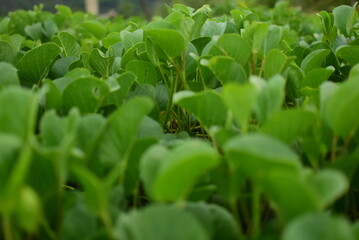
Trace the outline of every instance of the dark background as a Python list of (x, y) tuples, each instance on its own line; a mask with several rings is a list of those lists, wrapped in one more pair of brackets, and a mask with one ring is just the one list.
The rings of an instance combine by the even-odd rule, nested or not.
[[(143, 14), (149, 16), (160, 13), (164, 4), (181, 3), (197, 8), (205, 4), (218, 5), (225, 10), (225, 8), (230, 8), (238, 2), (237, 0), (98, 0), (100, 4), (100, 9), (101, 13), (105, 13), (111, 10), (111, 9), (123, 15), (128, 16), (136, 14)], [(70, 6), (74, 11), (79, 10), (85, 11), (84, 0), (0, 0), (0, 15), (5, 16), (9, 11), (13, 11), (17, 9), (31, 9), (35, 5), (42, 3), (45, 5), (45, 10), (54, 11), (54, 6), (57, 4), (62, 4)], [(297, 5), (308, 11), (326, 10), (330, 10), (334, 7), (343, 4), (353, 5), (355, 1), (353, 0), (289, 0), (293, 5)], [(269, 6), (273, 6), (277, 0), (242, 0), (242, 2), (246, 2), (249, 4), (264, 4)]]

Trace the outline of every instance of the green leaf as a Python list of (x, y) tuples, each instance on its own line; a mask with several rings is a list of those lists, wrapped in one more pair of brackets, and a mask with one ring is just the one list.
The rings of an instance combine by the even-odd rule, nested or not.
[(107, 210), (107, 195), (108, 189), (104, 186), (105, 184), (95, 175), (91, 172), (85, 168), (79, 167), (73, 167), (71, 170), (83, 185), (84, 187), (84, 199), (89, 209), (95, 213), (102, 213)]
[(240, 35), (236, 34), (225, 34), (221, 36), (220, 36), (216, 43), (212, 48), (209, 53), (211, 55), (223, 55), (231, 57), (237, 62), (243, 66), (245, 66), (247, 63), (251, 54), (251, 51), (250, 46)]
[(232, 138), (224, 146), (225, 153), (233, 165), (235, 166), (247, 176), (249, 176), (254, 179), (258, 176), (268, 174), (273, 170), (280, 171), (278, 170), (285, 171), (289, 173), (297, 173), (299, 170), (301, 165), (298, 158), (294, 152), (282, 142), (272, 137), (262, 134), (255, 133), (257, 134), (249, 134)]
[(98, 226), (97, 220), (95, 216), (91, 214), (85, 205), (84, 205), (80, 195), (76, 195), (77, 198), (74, 206), (68, 210), (64, 212), (63, 222), (62, 222), (60, 231), (60, 235), (59, 239), (64, 240), (75, 240), (80, 238), (84, 238), (93, 236)]
[(223, 35), (225, 32), (226, 27), (226, 23), (209, 20), (207, 20), (204, 24), (200, 32), (200, 36), (203, 37), (210, 37)]
[(313, 51), (304, 58), (301, 64), (301, 68), (306, 72), (308, 72), (314, 69), (322, 67), (323, 64), (326, 58), (330, 53), (331, 51), (328, 49), (318, 49), (320, 50), (315, 50)]
[(357, 109), (357, 104), (359, 100), (359, 82), (357, 78), (351, 79), (345, 82), (341, 85), (339, 87), (330, 98), (327, 103), (324, 109), (325, 115), (325, 119), (332, 129), (335, 135), (342, 137), (345, 137), (349, 135), (353, 135), (357, 129), (359, 125), (359, 117), (353, 109)]
[(112, 32), (108, 34), (102, 41), (104, 47), (108, 49), (113, 45), (121, 41), (121, 37), (120, 33), (116, 32)]
[[(159, 201), (180, 201), (185, 199), (198, 178), (220, 163), (216, 151), (206, 143), (196, 140), (191, 141), (187, 141), (168, 152), (168, 154), (164, 155), (156, 175), (153, 185), (152, 190), (153, 197)], [(145, 157), (142, 161), (146, 161)]]
[(280, 111), (284, 98), (285, 81), (283, 77), (279, 75), (276, 75), (272, 77), (267, 81), (260, 78), (252, 77), (250, 81), (257, 89), (258, 94), (257, 95), (257, 100), (254, 109), (254, 111), (260, 122), (265, 122), (270, 116), (279, 111)]
[(338, 28), (341, 32), (343, 34), (347, 37), (350, 37), (352, 32), (353, 27), (356, 17), (356, 5), (358, 4), (354, 4), (354, 6), (352, 7), (346, 5), (342, 5), (335, 8), (334, 8), (333, 12), (334, 16), (334, 23)]
[(0, 41), (0, 62), (5, 62), (12, 63), (15, 57), (14, 52), (9, 43), (5, 41)]
[[(150, 148), (143, 156), (140, 163), (140, 169), (141, 177), (145, 184), (146, 191), (157, 200), (162, 201), (179, 201), (185, 199), (188, 195), (197, 178), (218, 164), (218, 158), (216, 153), (209, 145), (197, 140), (193, 140), (182, 143), (170, 151), (170, 150), (160, 145), (156, 145)], [(186, 178), (181, 178), (182, 174), (186, 174)]]
[(110, 92), (106, 97), (103, 103), (104, 106), (113, 104), (117, 106), (119, 106), (122, 104), (136, 79), (136, 75), (130, 72), (125, 72), (121, 74), (115, 78), (113, 83), (111, 79), (114, 77), (107, 78), (109, 85), (111, 87)]
[(312, 182), (319, 193), (321, 205), (322, 209), (326, 208), (341, 196), (345, 193), (348, 188), (348, 181), (343, 173), (336, 170), (324, 169), (316, 174), (311, 182)]
[(201, 202), (202, 203), (186, 203), (185, 210), (193, 216), (206, 230), (212, 240), (220, 239), (223, 240), (231, 240), (238, 239), (239, 232), (238, 227), (235, 220), (231, 214), (224, 208), (214, 204), (209, 204)]
[(146, 37), (150, 37), (157, 46), (157, 47), (161, 49), (169, 59), (173, 59), (177, 57), (181, 57), (183, 54), (186, 46), (186, 42), (184, 36), (179, 32), (175, 30), (169, 29), (150, 29), (152, 30), (147, 30), (145, 31), (145, 35)]
[(359, 56), (358, 58), (359, 52), (359, 46), (342, 46), (338, 48), (337, 49), (335, 53), (337, 57), (342, 59), (349, 63), (352, 67), (353, 66), (358, 63), (359, 63)]
[[(106, 119), (101, 115), (97, 114), (87, 114), (80, 119), (78, 127), (76, 136), (77, 136), (77, 146), (84, 150), (85, 154), (90, 152), (94, 149), (96, 142), (106, 123)], [(96, 125), (96, 128), (92, 127)]]
[[(154, 127), (159, 129), (157, 130), (153, 128), (149, 131), (145, 133), (142, 130), (142, 136), (138, 136), (139, 138), (134, 144), (134, 146), (130, 154), (127, 168), (125, 174), (124, 186), (126, 195), (129, 196), (133, 194), (136, 194), (138, 187), (140, 183), (140, 161), (143, 155), (151, 146), (155, 145), (158, 141), (157, 137), (162, 133), (163, 134), (162, 126), (155, 122), (159, 125)], [(151, 121), (156, 122), (148, 117), (143, 118)], [(142, 128), (146, 127), (143, 120), (141, 127)], [(149, 191), (146, 189), (147, 193)], [(138, 131), (141, 132), (141, 129)], [(147, 185), (144, 186), (147, 187)]]
[(247, 131), (248, 127), (249, 119), (252, 113), (255, 102), (257, 97), (257, 93), (255, 87), (249, 84), (241, 85), (229, 84), (225, 84), (223, 91), (223, 96), (228, 109), (232, 112), (235, 119), (238, 125), (241, 126), (244, 132)]
[(160, 139), (164, 136), (163, 129), (159, 122), (158, 122), (151, 118), (147, 116), (142, 120), (142, 122), (138, 131), (137, 137), (140, 138), (151, 138)]
[(326, 109), (329, 101), (333, 95), (339, 87), (336, 83), (331, 82), (327, 81), (329, 82), (325, 82), (321, 85), (320, 86), (320, 110), (321, 116), (324, 120), (325, 119)]
[(188, 42), (191, 38), (195, 23), (194, 20), (187, 15), (181, 12), (180, 12), (177, 11), (172, 13), (165, 18), (165, 20), (171, 23), (175, 26), (176, 26), (179, 31)]
[[(3, 210), (7, 214), (11, 214), (13, 210), (18, 209), (19, 205), (15, 200), (17, 200), (19, 196), (19, 192), (20, 192), (25, 183), (26, 178), (29, 172), (29, 167), (31, 163), (32, 159), (32, 150), (29, 143), (27, 143), (22, 146), (20, 153), (14, 162), (14, 165), (10, 173), (9, 178), (6, 185), (2, 190), (4, 194), (3, 203)], [(31, 208), (37, 206), (31, 206), (29, 211), (33, 210)], [(32, 214), (36, 215), (38, 213), (32, 212)], [(1, 121), (0, 124), (1, 127)]]
[(277, 74), (282, 74), (286, 67), (289, 59), (283, 52), (277, 49), (273, 49), (268, 53), (265, 64), (264, 71), (264, 75), (265, 79), (268, 79), (273, 76)]
[(58, 14), (62, 15), (63, 17), (68, 18), (70, 19), (72, 15), (72, 10), (68, 6), (59, 4), (57, 4), (55, 5), (55, 9), (56, 9)]
[(25, 37), (19, 34), (14, 34), (12, 35), (7, 37), (6, 35), (3, 36), (3, 40), (7, 41), (10, 45), (12, 48), (14, 52), (19, 52), (21, 48), (25, 41)]
[(254, 22), (250, 25), (245, 26), (246, 31), (245, 32), (245, 38), (251, 42), (252, 48), (252, 53), (255, 55), (259, 53), (263, 53), (263, 51), (269, 29), (269, 27), (268, 23), (262, 22)]
[(198, 119), (208, 130), (213, 126), (224, 126), (227, 118), (227, 109), (225, 105), (223, 100), (220, 95), (213, 91), (208, 90), (198, 93), (188, 91), (184, 91), (174, 94), (174, 103), (186, 108), (190, 110)]
[[(17, 159), (17, 157), (19, 153), (22, 146), (22, 142), (21, 139), (14, 135), (6, 134), (1, 132), (0, 137), (0, 187), (1, 189), (5, 189), (12, 171), (12, 169), (14, 165), (14, 159)], [(4, 191), (0, 191), (0, 213), (2, 213), (7, 210), (5, 208), (4, 210), (4, 205), (3, 201), (4, 197)]]
[(75, 37), (71, 34), (67, 32), (61, 32), (58, 34), (58, 38), (62, 46), (64, 55), (68, 57), (73, 56), (79, 56), (80, 54), (80, 46), (77, 41)]
[(65, 124), (66, 120), (57, 116), (55, 111), (53, 110), (51, 111), (47, 111), (42, 118), (40, 124), (40, 135), (41, 141), (44, 146), (51, 147), (55, 147), (59, 145), (62, 141), (64, 137), (65, 133)]
[(84, 77), (75, 80), (68, 84), (63, 93), (63, 106), (66, 111), (68, 111), (73, 107), (78, 107), (81, 113), (92, 113), (96, 111), (100, 106), (102, 101), (109, 92), (109, 87), (105, 82), (93, 77)]
[(53, 20), (44, 20), (42, 24), (42, 33), (48, 38), (50, 38), (58, 32), (58, 28), (56, 24)]
[(0, 24), (0, 34), (4, 34), (7, 30), (8, 26), (10, 22), (10, 18), (8, 17), (4, 17), (6, 18), (1, 19)]
[(286, 227), (283, 234), (283, 240), (319, 240), (317, 239), (326, 240), (335, 240), (339, 239), (344, 240), (356, 240), (354, 232), (348, 221), (342, 217), (332, 216), (327, 213), (323, 212), (319, 212), (317, 213), (313, 213), (307, 214), (296, 219), (289, 223)]
[(334, 25), (334, 15), (332, 15), (325, 11), (322, 11), (317, 14), (321, 19), (322, 27), (323, 27), (323, 31), (325, 35), (329, 35), (332, 30), (332, 29)]
[(192, 38), (194, 39), (200, 37), (200, 32), (202, 28), (212, 11), (209, 5), (205, 5), (200, 8), (196, 10), (196, 11), (192, 16), (192, 18), (195, 22), (193, 30)]
[(104, 164), (108, 165), (112, 165), (122, 161), (125, 155), (132, 145), (135, 139), (138, 130), (143, 118), (151, 111), (153, 104), (148, 98), (144, 97), (135, 97), (125, 103), (113, 113), (111, 115), (106, 125), (98, 147), (99, 158)]
[(69, 70), (71, 64), (79, 60), (80, 58), (76, 56), (72, 56), (68, 57), (64, 57), (57, 60), (54, 63), (49, 74), (51, 77), (55, 78), (59, 78), (64, 76)]
[(136, 75), (136, 82), (140, 84), (149, 84), (153, 86), (155, 86), (157, 82), (157, 77), (156, 72), (154, 67), (151, 63), (143, 61), (135, 60), (133, 60), (126, 65), (126, 70), (131, 72)]
[(5, 133), (17, 135), (20, 139), (26, 139), (32, 135), (34, 131), (35, 127), (35, 120), (37, 112), (38, 105), (37, 98), (33, 93), (27, 90), (16, 87), (10, 87), (3, 89), (0, 93), (0, 132)]
[(216, 57), (212, 57), (208, 62), (204, 62), (205, 66), (207, 66), (215, 75), (222, 84), (229, 83), (227, 82), (246, 83), (247, 81), (247, 75), (243, 67), (232, 58), (230, 57), (222, 56), (218, 56)]
[(320, 197), (317, 191), (312, 185), (313, 183), (306, 181), (305, 172), (301, 172), (301, 174), (295, 174), (290, 171), (274, 169), (265, 177), (258, 177), (261, 187), (264, 191), (271, 201), (274, 208), (279, 214), (282, 220), (286, 221), (294, 219), (306, 213), (320, 210)]
[(269, 28), (269, 30), (266, 36), (266, 38), (264, 42), (264, 47), (263, 45), (264, 50), (263, 50), (265, 55), (266, 55), (272, 50), (276, 48), (280, 42), (282, 38), (282, 28), (278, 26), (274, 25), (270, 25)]
[(38, 47), (34, 48), (29, 51), (17, 62), (16, 66), (19, 71), (18, 73), (19, 75), (21, 84), (31, 88), (34, 84), (39, 84), (41, 80), (46, 76), (49, 70), (57, 56), (61, 53), (61, 48), (57, 45), (53, 43), (46, 43)]
[(153, 205), (139, 211), (133, 211), (128, 214), (121, 217), (120, 221), (116, 224), (115, 231), (115, 235), (118, 239), (145, 240), (187, 240), (191, 239), (202, 240), (209, 240), (209, 238), (203, 227), (189, 214), (176, 208), (169, 206)]
[(262, 132), (275, 137), (281, 140), (290, 144), (296, 139), (301, 136), (307, 136), (310, 129), (314, 127), (318, 121), (317, 117), (315, 113), (300, 109), (295, 109), (293, 110), (281, 111), (271, 117), (264, 125), (262, 129)]
[(0, 76), (0, 88), (13, 85), (18, 85), (20, 84), (17, 72), (17, 69), (10, 64), (5, 62), (0, 62), (0, 72), (2, 73)]
[(29, 25), (24, 28), (25, 33), (32, 39), (35, 40), (40, 40), (44, 37), (42, 24), (38, 22), (39, 23), (32, 24), (34, 25)]
[(106, 28), (101, 22), (94, 20), (89, 20), (82, 22), (81, 26), (87, 31), (93, 35), (98, 39), (102, 39), (106, 34), (107, 32)]
[(143, 42), (143, 30), (141, 29), (139, 29), (132, 32), (130, 32), (126, 30), (121, 31), (120, 36), (122, 40), (126, 51), (138, 43)]
[(303, 80), (301, 84), (303, 86), (301, 87), (319, 88), (320, 85), (327, 80), (333, 74), (334, 70), (335, 69), (323, 68), (318, 68), (310, 71), (305, 75)]
[(139, 55), (145, 52), (146, 52), (146, 44), (142, 42), (140, 42), (133, 46), (125, 52), (121, 61), (121, 66), (124, 70), (126, 66), (129, 62), (130, 62), (134, 60), (140, 60)]
[(109, 51), (109, 53), (105, 55), (105, 54), (98, 49), (93, 49), (90, 54), (89, 58), (89, 62), (90, 66), (94, 69), (98, 76), (105, 77), (109, 77), (112, 73), (112, 68), (115, 60), (113, 51)]
[(163, 161), (165, 161), (165, 157), (169, 154), (169, 150), (165, 147), (161, 145), (155, 145), (150, 148), (142, 155), (139, 168), (140, 170), (140, 177), (144, 184), (145, 189), (148, 194), (153, 195), (154, 195), (154, 184), (156, 180), (159, 170)]
[(16, 200), (17, 200), (15, 213), (15, 217), (17, 221), (21, 228), (25, 230), (26, 232), (35, 234), (38, 230), (40, 226), (42, 219), (42, 206), (40, 197), (32, 188), (27, 186), (23, 186), (20, 191), (18, 195)]

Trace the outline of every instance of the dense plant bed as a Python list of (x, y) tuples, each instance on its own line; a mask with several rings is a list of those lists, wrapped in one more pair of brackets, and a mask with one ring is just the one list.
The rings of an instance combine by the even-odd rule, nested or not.
[(359, 240), (359, 201), (358, 194), (359, 134), (359, 55), (358, 20), (355, 6), (339, 6), (331, 13), (322, 11), (316, 15), (308, 15), (279, 1), (274, 9), (256, 10), (240, 5), (225, 16), (213, 17), (208, 6), (195, 10), (182, 5), (168, 6), (168, 16), (148, 22), (140, 18), (99, 19), (81, 12), (72, 12), (67, 6), (57, 6), (57, 13), (44, 12), (39, 5), (31, 11), (19, 10), (0, 20), (0, 222), (0, 240), (33, 239), (200, 240), (270, 239), (297, 240)]

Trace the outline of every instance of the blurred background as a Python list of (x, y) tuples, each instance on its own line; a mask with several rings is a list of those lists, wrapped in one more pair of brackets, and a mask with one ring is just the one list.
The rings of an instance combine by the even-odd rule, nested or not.
[[(233, 6), (239, 2), (244, 2), (248, 5), (252, 6), (258, 4), (266, 5), (270, 7), (274, 5), (278, 0), (9, 0), (0, 0), (0, 15), (5, 16), (9, 11), (13, 11), (17, 9), (30, 9), (35, 5), (43, 3), (45, 7), (45, 10), (54, 11), (54, 6), (57, 4), (63, 4), (69, 6), (74, 10), (90, 11), (94, 13), (113, 15), (117, 13), (125, 16), (125, 17), (133, 15), (143, 15), (148, 18), (154, 15), (163, 13), (164, 4), (182, 3), (192, 7), (197, 8), (205, 4), (209, 4), (215, 7), (218, 15), (222, 12), (227, 12), (234, 7)], [(293, 5), (300, 6), (304, 11), (330, 10), (336, 6), (343, 4), (351, 5), (355, 4), (355, 0), (288, 0)]]

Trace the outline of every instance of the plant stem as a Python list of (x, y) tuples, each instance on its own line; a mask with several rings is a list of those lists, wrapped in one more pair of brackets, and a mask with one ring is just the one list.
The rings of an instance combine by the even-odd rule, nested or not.
[(230, 201), (230, 207), (235, 219), (237, 223), (239, 234), (239, 240), (245, 240), (246, 238), (243, 228), (241, 218), (240, 218), (236, 199), (234, 199)]
[(338, 141), (338, 137), (336, 136), (334, 136), (332, 140), (332, 145), (331, 158), (331, 162), (335, 162), (336, 158), (336, 150)]
[(160, 63), (160, 65), (158, 67), (162, 78), (167, 90), (169, 91), (170, 87), (169, 88), (169, 84), (165, 75), (162, 67)]
[(260, 214), (261, 214), (260, 210), (261, 194), (261, 190), (259, 186), (253, 183), (252, 186), (253, 191), (252, 194), (252, 235), (253, 237), (257, 237), (260, 233), (260, 226), (261, 218)]
[(257, 61), (257, 57), (255, 53), (252, 53), (252, 57), (251, 68), (251, 73), (249, 74), (254, 75), (255, 73), (255, 69)]
[(165, 116), (163, 124), (166, 129), (167, 127), (167, 123), (169, 119), (171, 111), (173, 100), (173, 96), (177, 88), (178, 76), (177, 76), (175, 81), (173, 81), (173, 75), (171, 74), (172, 81), (171, 88), (169, 91), (168, 102), (167, 104)]
[(341, 152), (341, 155), (345, 155), (348, 150), (350, 144), (353, 136), (351, 135), (349, 135), (344, 141), (344, 145)]
[(263, 72), (266, 62), (266, 57), (263, 57), (261, 64), (261, 66), (260, 71), (258, 76), (261, 77), (262, 77)]
[(139, 202), (140, 187), (140, 186), (138, 183), (137, 186), (136, 186), (133, 198), (133, 204), (134, 208), (138, 208), (140, 200)]
[(13, 240), (12, 232), (11, 227), (11, 220), (9, 216), (8, 215), (10, 214), (6, 214), (3, 218), (3, 222), (2, 222), (4, 234), (4, 239), (7, 240)]
[(177, 73), (182, 83), (184, 91), (185, 90), (189, 90), (189, 87), (186, 81), (186, 79), (185, 74), (183, 70), (179, 69), (178, 65), (174, 62), (172, 62), (173, 66), (174, 66)]
[(110, 217), (108, 213), (108, 211), (104, 210), (102, 212), (101, 210), (100, 216), (105, 226), (106, 231), (107, 231), (109, 236), (111, 240), (115, 239), (115, 237), (114, 237), (112, 232), (113, 230), (113, 225)]

